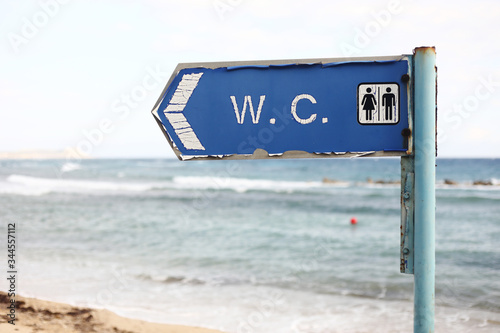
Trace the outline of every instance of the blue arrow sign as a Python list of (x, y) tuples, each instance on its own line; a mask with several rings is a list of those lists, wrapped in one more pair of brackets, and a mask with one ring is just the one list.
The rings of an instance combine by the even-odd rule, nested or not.
[(240, 63), (236, 66), (218, 63), (196, 64), (180, 64), (168, 83), (153, 112), (179, 158), (233, 157), (246, 158), (258, 151), (266, 151), (257, 157), (286, 156), (290, 152), (294, 152), (290, 157), (348, 156), (355, 154), (376, 152), (376, 155), (405, 155), (408, 149), (408, 137), (401, 134), (410, 126), (408, 89), (409, 59), (405, 56), (389, 58), (373, 59), (358, 61), (317, 61), (292, 63), (268, 62)]

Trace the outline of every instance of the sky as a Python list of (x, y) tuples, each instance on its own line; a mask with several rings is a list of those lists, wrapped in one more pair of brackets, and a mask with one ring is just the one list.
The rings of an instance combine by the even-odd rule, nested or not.
[(25, 0), (26, 1), (0, 1), (0, 152), (12, 152), (22, 150), (62, 150), (75, 147), (93, 157), (160, 158), (175, 156), (150, 112), (178, 63), (215, 61), (361, 57), (411, 54), (416, 46), (436, 46), (438, 77), (438, 154), (442, 157), (500, 157), (500, 39), (500, 4), (498, 0), (468, 1), (354, 0), (350, 1), (320, 0), (299, 1), (295, 0), (145, 0), (141, 1)]

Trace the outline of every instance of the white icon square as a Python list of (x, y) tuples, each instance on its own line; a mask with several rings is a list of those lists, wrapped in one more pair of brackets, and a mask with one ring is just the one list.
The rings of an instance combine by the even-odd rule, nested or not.
[(358, 85), (357, 92), (357, 111), (358, 123), (364, 125), (393, 124), (399, 123), (400, 117), (399, 84), (395, 83), (363, 83)]

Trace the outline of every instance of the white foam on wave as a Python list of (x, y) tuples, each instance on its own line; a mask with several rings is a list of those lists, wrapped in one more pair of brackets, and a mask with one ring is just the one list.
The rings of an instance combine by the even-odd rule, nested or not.
[[(195, 191), (216, 190), (227, 190), (242, 193), (250, 191), (263, 191), (281, 193), (309, 192), (322, 191), (334, 188), (361, 187), (389, 188), (398, 187), (400, 185), (386, 184), (356, 183), (341, 181), (330, 182), (257, 179), (226, 177), (198, 176), (176, 176), (171, 181), (129, 182), (123, 181), (123, 175), (119, 175), (117, 180), (99, 180), (56, 178), (46, 178), (12, 174), (3, 181), (0, 180), (0, 193), (33, 196), (37, 196), (53, 192), (67, 193), (104, 194), (111, 193), (121, 194), (159, 190), (190, 190)], [(497, 186), (488, 186), (493, 189)]]
[(69, 172), (81, 169), (82, 168), (80, 164), (76, 163), (68, 162), (61, 166), (61, 171), (62, 173)]
[(10, 182), (8, 179), (5, 181), (0, 182), (0, 194), (12, 194), (26, 196), (40, 196), (49, 193), (50, 191), (49, 189), (40, 187), (26, 186), (22, 184), (14, 182)]
[(37, 196), (53, 192), (66, 193), (79, 193), (94, 194), (114, 192), (118, 193), (135, 192), (141, 192), (153, 190), (230, 190), (241, 193), (253, 190), (292, 193), (296, 191), (305, 190), (318, 189), (331, 186), (330, 184), (326, 185), (318, 181), (285, 181), (223, 177), (195, 176), (182, 176), (174, 177), (172, 181), (152, 182), (149, 183), (145, 182), (136, 183), (119, 181), (102, 181), (75, 179), (53, 178), (44, 178), (13, 174), (7, 177), (0, 188), (0, 193)]
[(52, 192), (75, 193), (88, 193), (113, 192), (119, 192), (123, 191), (130, 192), (137, 192), (146, 191), (154, 188), (154, 184), (138, 183), (131, 183), (104, 181), (79, 180), (73, 179), (66, 179), (44, 178), (13, 174), (7, 177), (5, 181), (0, 188), (0, 193), (38, 196)]
[(321, 182), (315, 181), (283, 181), (259, 179), (233, 178), (231, 177), (209, 177), (187, 176), (179, 176), (172, 179), (177, 188), (190, 189), (196, 189), (205, 190), (209, 189), (220, 190), (231, 190), (242, 193), (252, 190), (283, 192), (293, 192), (299, 190), (304, 190), (317, 188), (321, 188), (324, 186)]
[[(228, 332), (278, 333), (303, 332), (317, 333), (324, 332), (368, 332), (372, 333), (411, 332), (413, 325), (413, 303), (409, 300), (389, 300), (343, 295), (314, 293), (309, 291), (250, 284), (236, 284), (221, 286), (216, 284), (178, 283), (165, 283), (165, 277), (150, 279), (137, 278), (137, 270), (132, 267), (93, 261), (86, 268), (71, 262), (52, 262), (30, 261), (26, 267), (26, 279), (23, 289), (25, 295), (84, 307), (105, 308), (125, 317), (138, 318), (154, 322), (206, 327)], [(436, 332), (446, 332), (463, 333), (474, 332), (497, 333), (500, 313), (471, 308), (438, 306), (436, 310)], [(120, 289), (110, 289), (110, 284), (123, 287)], [(68, 280), (72, 283), (59, 283)]]

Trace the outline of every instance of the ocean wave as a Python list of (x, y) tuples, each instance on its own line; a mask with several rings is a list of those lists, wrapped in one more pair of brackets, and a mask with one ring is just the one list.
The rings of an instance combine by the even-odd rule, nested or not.
[(154, 184), (132, 183), (105, 181), (80, 180), (74, 179), (66, 179), (44, 178), (13, 174), (7, 177), (4, 184), (0, 188), (0, 193), (9, 194), (13, 194), (37, 196), (53, 192), (74, 193), (91, 193), (114, 192), (119, 192), (123, 191), (130, 192), (140, 192), (149, 190), (154, 188)]
[(465, 191), (461, 193), (445, 191), (438, 191), (436, 197), (440, 200), (447, 200), (452, 202), (461, 203), (471, 203), (487, 201), (491, 201), (496, 202), (500, 200), (500, 191), (492, 191), (482, 190), (480, 191)]
[(191, 278), (184, 276), (153, 276), (146, 274), (141, 274), (137, 276), (139, 279), (146, 280), (163, 283), (168, 284), (182, 284), (197, 285), (201, 285), (206, 284), (206, 281), (196, 278)]
[(69, 172), (81, 169), (82, 167), (81, 165), (77, 163), (67, 162), (68, 163), (64, 163), (61, 167), (61, 171), (62, 173)]
[(343, 184), (325, 185), (317, 181), (280, 181), (260, 179), (231, 178), (200, 176), (182, 176), (174, 177), (171, 181), (147, 182), (125, 182), (121, 180), (111, 181), (76, 179), (32, 177), (31, 176), (12, 174), (7, 177), (0, 188), (0, 193), (8, 194), (31, 195), (41, 195), (51, 193), (76, 193), (95, 194), (112, 192), (117, 193), (138, 192), (170, 190), (227, 190), (242, 193), (249, 191), (267, 191), (292, 193), (298, 191), (324, 188), (326, 186), (343, 186)]
[(139, 274), (136, 278), (146, 281), (150, 281), (158, 283), (166, 284), (189, 285), (193, 286), (202, 285), (212, 285), (210, 286), (219, 285), (219, 286), (226, 285), (242, 285), (252, 283), (251, 279), (244, 278), (232, 276), (233, 277), (225, 276), (207, 276), (203, 278), (201, 277), (190, 277), (182, 275), (159, 275)]
[(241, 193), (253, 190), (262, 191), (285, 192), (290, 193), (299, 190), (305, 190), (325, 187), (322, 182), (316, 181), (283, 181), (260, 179), (255, 179), (223, 177), (191, 176), (179, 176), (172, 179), (178, 188), (189, 189), (194, 189), (205, 190), (209, 189), (222, 190), (232, 190)]
[[(388, 183), (333, 181), (314, 181), (280, 180), (201, 176), (175, 176), (171, 180), (151, 181), (124, 181), (124, 177), (110, 180), (97, 180), (66, 178), (45, 178), (14, 174), (10, 174), (4, 181), (0, 181), (0, 194), (13, 194), (31, 196), (38, 196), (50, 193), (58, 193), (107, 194), (111, 193), (116, 195), (131, 193), (144, 192), (159, 193), (170, 190), (205, 191), (231, 191), (239, 193), (245, 193), (251, 191), (257, 191), (279, 193), (326, 193), (336, 188), (370, 188), (375, 190), (379, 188), (398, 188), (400, 184)], [(497, 199), (500, 195), (500, 188), (496, 186), (473, 186), (437, 185), (441, 197), (454, 196), (476, 196), (489, 199)], [(376, 197), (378, 193), (369, 192), (359, 194)], [(446, 194), (441, 191), (448, 192), (451, 188), (466, 193), (450, 192)], [(476, 193), (472, 194), (470, 190), (481, 191), (482, 195)]]

